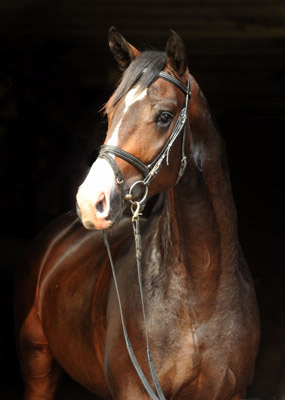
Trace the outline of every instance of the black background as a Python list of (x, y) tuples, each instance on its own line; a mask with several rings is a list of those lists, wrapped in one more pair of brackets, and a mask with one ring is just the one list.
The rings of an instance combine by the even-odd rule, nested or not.
[[(262, 337), (254, 382), (249, 391), (249, 398), (285, 399), (285, 363), (284, 351), (285, 321), (283, 288), (284, 270), (284, 202), (285, 52), (285, 6), (283, 0), (191, 0), (187, 1), (155, 0), (56, 1), (0, 0), (0, 59), (1, 221), (1, 282), (0, 290), (1, 308), (0, 355), (1, 399), (19, 399), (22, 385), (14, 347), (12, 310), (13, 272), (18, 255), (27, 242), (53, 218), (73, 207), (76, 190), (87, 170), (87, 160), (94, 147), (102, 142), (107, 125), (99, 110), (111, 94), (120, 75), (108, 48), (107, 33), (110, 26), (115, 25), (130, 42), (140, 49), (154, 47), (163, 50), (170, 28), (175, 29), (185, 41), (189, 57), (189, 68), (198, 81), (210, 103), (227, 145), (233, 191), (238, 213), (240, 238), (254, 278), (261, 313)], [(94, 398), (65, 378), (60, 398)]]

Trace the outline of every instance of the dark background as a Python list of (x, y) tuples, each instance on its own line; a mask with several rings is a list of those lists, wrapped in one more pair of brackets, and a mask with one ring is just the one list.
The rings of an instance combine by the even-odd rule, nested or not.
[[(0, 297), (1, 303), (0, 358), (0, 398), (19, 400), (22, 386), (14, 345), (12, 308), (13, 272), (18, 255), (27, 242), (53, 218), (73, 207), (76, 189), (87, 170), (87, 160), (93, 148), (103, 141), (106, 124), (99, 110), (111, 93), (120, 74), (108, 48), (107, 33), (110, 26), (115, 25), (128, 40), (140, 49), (152, 47), (163, 49), (171, 27), (185, 40), (189, 56), (189, 67), (207, 96), (226, 142), (231, 172), (233, 191), (238, 213), (240, 238), (254, 278), (261, 313), (262, 337), (254, 382), (249, 391), (248, 397), (276, 400), (285, 399), (285, 374), (284, 339), (285, 335), (284, 288), (284, 188), (285, 66), (285, 5), (283, 0), (191, 0), (187, 1), (155, 0), (107, 0), (103, 1), (49, 0), (0, 0), (0, 109), (1, 165), (0, 169), (1, 189), (1, 225), (0, 234), (1, 266)], [(59, 398), (94, 398), (66, 378)]]

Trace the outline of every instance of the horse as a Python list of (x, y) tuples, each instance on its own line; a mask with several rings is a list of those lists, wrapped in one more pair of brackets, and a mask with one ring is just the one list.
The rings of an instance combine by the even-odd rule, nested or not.
[[(15, 280), (15, 327), (20, 364), (25, 385), (24, 400), (54, 399), (62, 368), (76, 381), (101, 399), (115, 399), (236, 400), (244, 398), (253, 375), (260, 334), (259, 316), (253, 282), (238, 239), (237, 218), (231, 187), (225, 145), (211, 114), (207, 101), (195, 78), (189, 72), (184, 42), (177, 33), (171, 31), (164, 51), (149, 50), (141, 52), (128, 42), (113, 26), (109, 32), (109, 46), (123, 73), (120, 83), (104, 107), (108, 120), (106, 139), (77, 193), (77, 210), (59, 217), (37, 236), (19, 263)], [(154, 373), (154, 379), (146, 352), (146, 335), (148, 339)], [(137, 274), (138, 256), (140, 261), (140, 284)], [(132, 230), (139, 221), (139, 232)], [(135, 244), (139, 238), (139, 250)], [(112, 276), (111, 265), (116, 272)]]

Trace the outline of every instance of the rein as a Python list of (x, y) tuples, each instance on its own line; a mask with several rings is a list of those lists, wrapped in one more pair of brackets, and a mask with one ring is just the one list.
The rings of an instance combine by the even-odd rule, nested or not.
[[(136, 157), (117, 147), (108, 145), (103, 145), (98, 156), (108, 161), (114, 172), (123, 197), (123, 178), (120, 170), (114, 159), (110, 154), (118, 157), (130, 163), (143, 173), (144, 179), (134, 182), (123, 199), (129, 200), (131, 205), (133, 230), (135, 242), (137, 271), (145, 331), (147, 358), (152, 378), (156, 391), (155, 393), (148, 381), (134, 353), (126, 328), (119, 291), (116, 275), (109, 242), (107, 232), (103, 230), (103, 236), (111, 266), (116, 291), (118, 300), (119, 308), (123, 331), (127, 349), (132, 362), (143, 385), (152, 400), (166, 400), (161, 388), (152, 360), (148, 337), (146, 313), (144, 303), (141, 268), (142, 250), (142, 243), (140, 231), (140, 220), (141, 212), (145, 204), (148, 192), (148, 187), (161, 168), (164, 161), (169, 165), (169, 154), (176, 139), (183, 130), (182, 145), (182, 156), (176, 184), (183, 175), (187, 165), (187, 159), (185, 153), (185, 148), (186, 126), (188, 103), (191, 96), (190, 85), (190, 78), (188, 78), (187, 87), (180, 81), (171, 75), (161, 71), (157, 76), (168, 81), (180, 89), (186, 96), (185, 105), (180, 112), (172, 133), (160, 152), (150, 165), (146, 165)], [(132, 201), (132, 194), (133, 188), (139, 184), (143, 185), (146, 191), (140, 201)]]
[(110, 247), (106, 231), (103, 231), (103, 235), (105, 246), (106, 246), (110, 262), (118, 301), (121, 320), (126, 345), (130, 358), (143, 385), (152, 400), (166, 400), (159, 383), (152, 359), (149, 343), (147, 328), (147, 322), (144, 304), (143, 291), (141, 268), (142, 249), (139, 219), (141, 213), (139, 212), (140, 208), (140, 205), (137, 201), (137, 207), (135, 210), (131, 208), (133, 215), (132, 219), (134, 236), (136, 247), (136, 258), (138, 278), (144, 324), (147, 350), (147, 358), (152, 378), (157, 394), (154, 391), (150, 385), (135, 355), (128, 335), (123, 313), (115, 270)]

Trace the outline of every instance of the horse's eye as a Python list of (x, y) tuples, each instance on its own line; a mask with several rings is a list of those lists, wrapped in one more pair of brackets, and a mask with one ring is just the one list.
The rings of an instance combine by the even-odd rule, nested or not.
[(156, 123), (162, 127), (167, 127), (171, 122), (173, 118), (173, 115), (171, 113), (164, 111), (162, 112), (161, 112), (156, 121)]

